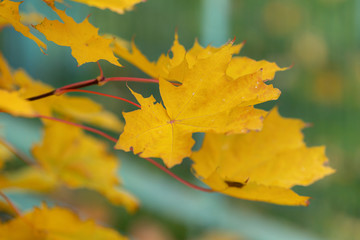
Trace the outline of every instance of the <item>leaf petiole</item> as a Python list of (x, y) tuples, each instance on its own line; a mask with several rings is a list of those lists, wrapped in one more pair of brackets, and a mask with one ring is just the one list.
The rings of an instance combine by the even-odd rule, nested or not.
[(56, 94), (61, 94), (69, 92), (81, 92), (93, 94), (99, 95), (116, 99), (129, 103), (139, 108), (141, 108), (141, 106), (140, 105), (129, 100), (124, 98), (118, 97), (116, 96), (103, 93), (101, 93), (93, 91), (78, 89), (67, 89), (63, 90), (61, 89), (57, 91), (56, 90)]

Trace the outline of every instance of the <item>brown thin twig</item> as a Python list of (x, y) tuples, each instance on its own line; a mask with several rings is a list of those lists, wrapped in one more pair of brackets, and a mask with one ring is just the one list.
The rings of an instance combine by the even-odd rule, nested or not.
[(25, 100), (32, 101), (33, 101), (48, 97), (54, 95), (55, 95), (63, 90), (76, 89), (94, 85), (102, 85), (107, 82), (111, 81), (130, 82), (154, 83), (158, 83), (158, 80), (154, 79), (139, 78), (125, 77), (113, 77), (109, 78), (97, 78), (83, 81), (76, 83), (70, 84), (39, 95), (28, 98)]
[(97, 129), (80, 124), (72, 122), (54, 117), (51, 116), (39, 115), (40, 114), (33, 116), (36, 117), (51, 120), (59, 122), (70, 125), (81, 128), (90, 132), (92, 132), (106, 138), (111, 141), (116, 143), (117, 141), (117, 139)]

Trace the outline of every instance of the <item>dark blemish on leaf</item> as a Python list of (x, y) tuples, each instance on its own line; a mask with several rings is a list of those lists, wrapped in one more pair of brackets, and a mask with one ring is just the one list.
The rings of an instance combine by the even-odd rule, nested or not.
[(230, 187), (242, 188), (243, 187), (247, 184), (239, 182), (237, 182), (229, 181), (225, 181), (226, 184)]

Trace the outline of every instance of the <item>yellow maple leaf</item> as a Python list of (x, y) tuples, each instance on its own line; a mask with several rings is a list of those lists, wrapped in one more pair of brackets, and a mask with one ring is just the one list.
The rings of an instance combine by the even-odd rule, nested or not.
[(46, 18), (42, 22), (34, 27), (46, 36), (48, 40), (62, 46), (67, 46), (71, 47), (73, 57), (75, 58), (79, 65), (89, 62), (95, 62), (101, 59), (104, 59), (117, 66), (121, 66), (118, 62), (112, 51), (110, 45), (113, 40), (98, 35), (98, 29), (88, 22), (88, 17), (83, 22), (79, 23), (75, 22), (72, 18), (66, 15), (65, 11), (59, 10), (54, 7), (52, 9), (56, 12), (63, 22), (56, 20), (50, 20)]
[(32, 211), (4, 223), (0, 223), (0, 236), (8, 240), (43, 240), (47, 239), (66, 240), (96, 239), (99, 240), (126, 240), (127, 238), (122, 236), (117, 232), (113, 230), (96, 224), (94, 221), (90, 220), (83, 221), (74, 213), (67, 209), (58, 207), (49, 208), (44, 204), (40, 208), (36, 207)]
[[(181, 162), (183, 158), (189, 156), (194, 141), (191, 136), (193, 132), (242, 133), (252, 130), (259, 130), (262, 125), (262, 118), (266, 112), (253, 108), (253, 105), (263, 102), (277, 99), (280, 94), (279, 90), (270, 85), (265, 84), (262, 78), (263, 72), (259, 70), (249, 74), (234, 78), (226, 73), (232, 61), (232, 55), (239, 50), (241, 46), (234, 46), (229, 43), (220, 48), (198, 49), (186, 53), (176, 40), (172, 49), (174, 57), (167, 60), (172, 67), (167, 69), (165, 74), (160, 76), (159, 85), (161, 95), (165, 108), (160, 104), (153, 104), (156, 100), (152, 97), (145, 99), (140, 95), (133, 93), (142, 109), (123, 114), (126, 121), (125, 129), (118, 142), (116, 148), (128, 151), (132, 148), (135, 154), (139, 153), (144, 157), (159, 157), (163, 159), (166, 165), (170, 167)], [(175, 86), (166, 80), (180, 82), (182, 86)]]
[(105, 144), (103, 142), (83, 133), (82, 129), (60, 123), (50, 123), (45, 126), (45, 132), (43, 141), (34, 147), (32, 153), (46, 173), (54, 176), (59, 181), (71, 188), (89, 188), (104, 194), (113, 204), (124, 204), (127, 209), (131, 211), (135, 210), (138, 204), (134, 197), (130, 195), (123, 190), (119, 189), (120, 182), (116, 174), (116, 170), (118, 166), (118, 162), (115, 156), (107, 152)]
[(124, 10), (131, 10), (135, 4), (145, 1), (143, 0), (72, 0), (74, 1), (86, 4), (90, 6), (96, 7), (100, 9), (109, 9), (112, 11), (122, 14), (126, 11)]
[(3, 21), (3, 22), (11, 24), (14, 28), (17, 31), (21, 33), (28, 38), (29, 38), (36, 42), (36, 43), (40, 48), (43, 51), (42, 49), (46, 49), (47, 47), (43, 42), (33, 35), (28, 27), (21, 23), (20, 19), (19, 10), (19, 6), (22, 2), (13, 2), (8, 0), (4, 0), (0, 2), (0, 17)]
[(206, 134), (203, 145), (200, 151), (194, 153), (191, 157), (194, 162), (193, 168), (199, 178), (215, 190), (236, 197), (251, 200), (271, 202), (272, 203), (288, 205), (308, 205), (308, 197), (303, 197), (298, 195), (290, 189), (295, 185), (308, 185), (321, 178), (334, 172), (330, 167), (324, 166), (328, 160), (325, 155), (324, 147), (306, 147), (301, 130), (306, 125), (302, 120), (282, 118), (275, 107), (265, 119), (263, 129), (259, 132), (253, 132), (243, 135), (238, 135), (226, 136), (214, 134)]

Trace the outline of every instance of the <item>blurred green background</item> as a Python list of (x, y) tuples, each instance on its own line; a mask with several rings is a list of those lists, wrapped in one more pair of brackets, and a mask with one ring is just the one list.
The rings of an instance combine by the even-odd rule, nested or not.
[[(125, 187), (138, 196), (142, 206), (136, 214), (130, 215), (121, 209), (112, 207), (99, 197), (93, 196), (95, 202), (105, 203), (105, 208), (113, 208), (101, 214), (109, 218), (120, 232), (131, 234), (136, 239), (328, 239), (360, 239), (360, 91), (360, 0), (271, 0), (267, 1), (223, 0), (148, 0), (137, 5), (133, 11), (120, 15), (107, 10), (103, 11), (68, 1), (67, 13), (80, 22), (91, 13), (90, 22), (100, 29), (101, 34), (110, 33), (128, 40), (134, 38), (137, 45), (151, 60), (155, 60), (163, 53), (168, 53), (177, 30), (181, 43), (190, 48), (197, 37), (202, 45), (210, 44), (218, 46), (235, 37), (237, 43), (247, 40), (241, 54), (257, 60), (264, 59), (275, 62), (282, 67), (294, 65), (290, 70), (276, 74), (274, 85), (283, 92), (279, 100), (263, 107), (268, 108), (276, 104), (282, 116), (300, 118), (314, 125), (304, 131), (308, 146), (326, 145), (331, 167), (337, 169), (336, 173), (308, 187), (294, 187), (298, 194), (312, 196), (310, 207), (287, 207), (235, 199), (217, 194), (200, 193), (185, 187), (149, 164), (124, 153), (119, 154), (122, 160), (121, 174)], [(89, 63), (77, 68), (68, 48), (49, 43), (47, 55), (43, 55), (35, 44), (10, 28), (4, 28), (0, 34), (1, 50), (12, 68), (24, 68), (34, 78), (51, 84), (56, 87), (96, 77), (99, 73), (96, 64)], [(12, 127), (13, 143), (25, 148), (40, 136), (35, 125), (26, 126), (27, 122), (21, 121), (22, 127), (18, 127), (19, 122), (8, 119), (5, 127)], [(119, 61), (126, 67), (120, 68), (101, 61), (106, 76), (120, 76), (147, 77), (142, 72), (124, 61)], [(126, 85), (121, 83), (110, 83), (100, 88), (92, 88), (110, 94), (131, 98)], [(100, 97), (93, 98), (120, 115), (122, 111), (130, 109), (127, 105)], [(45, 11), (45, 5), (38, 0), (26, 0), (22, 11)], [(131, 83), (131, 87), (137, 91), (158, 96), (157, 86)], [(175, 172), (196, 182), (189, 174), (190, 159), (183, 166), (175, 167)], [(38, 203), (38, 197), (18, 199), (13, 198), (26, 209), (28, 202)], [(80, 197), (91, 193), (79, 192), (75, 196)], [(17, 138), (21, 133), (22, 139)]]

